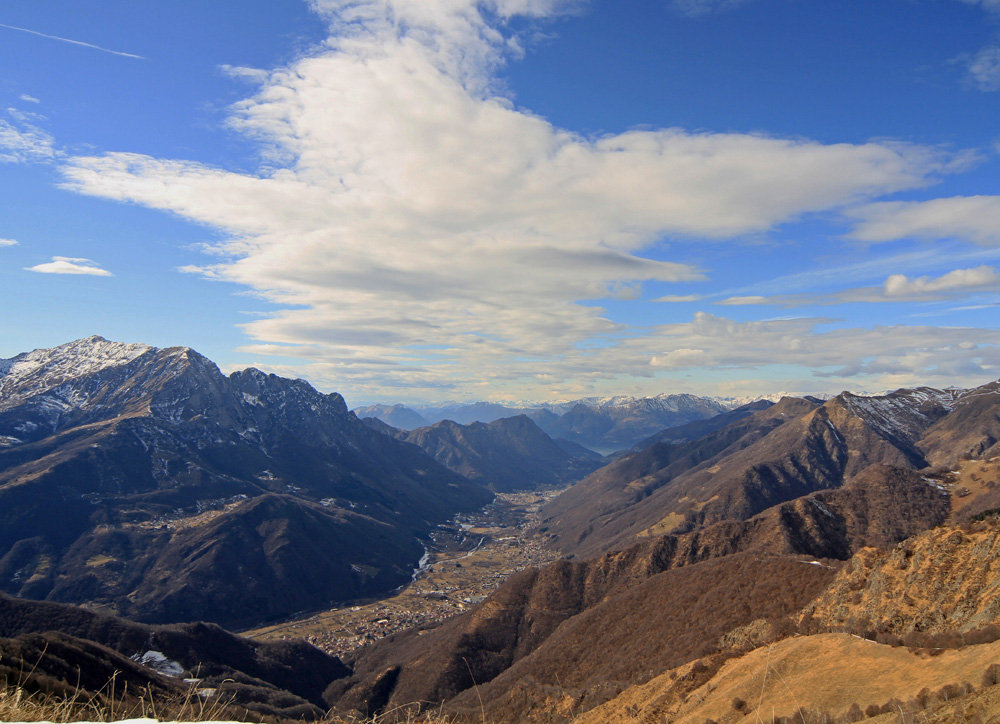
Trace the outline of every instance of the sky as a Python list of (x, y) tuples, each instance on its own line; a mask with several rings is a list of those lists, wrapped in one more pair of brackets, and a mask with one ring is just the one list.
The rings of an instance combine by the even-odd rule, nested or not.
[(36, 0), (0, 5), (0, 324), (0, 358), (97, 334), (116, 341), (193, 347), (228, 371), (254, 366), (342, 393), (352, 406), (376, 402), (553, 401), (592, 396), (679, 393), (726, 396), (980, 385), (1000, 375), (1000, 0), (228, 0), (137, 3), (126, 0)]

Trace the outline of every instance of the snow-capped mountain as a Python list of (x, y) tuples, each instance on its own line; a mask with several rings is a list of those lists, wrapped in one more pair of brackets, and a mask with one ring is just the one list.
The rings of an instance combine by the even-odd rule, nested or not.
[(0, 590), (32, 598), (111, 605), (130, 616), (151, 621), (207, 619), (222, 622), (262, 619), (392, 588), (408, 579), (423, 551), (417, 537), (457, 512), (479, 507), (493, 497), (487, 491), (441, 466), (420, 450), (372, 430), (351, 414), (340, 394), (321, 394), (304, 381), (286, 379), (249, 369), (225, 377), (211, 361), (191, 349), (118, 344), (94, 337), (48, 350), (39, 350), (5, 361), (0, 382)]
[(99, 336), (93, 336), (48, 349), (38, 349), (7, 359), (0, 359), (0, 406), (7, 407), (26, 397), (55, 388), (62, 384), (106, 369), (125, 365), (153, 348), (143, 344), (126, 344), (111, 342)]

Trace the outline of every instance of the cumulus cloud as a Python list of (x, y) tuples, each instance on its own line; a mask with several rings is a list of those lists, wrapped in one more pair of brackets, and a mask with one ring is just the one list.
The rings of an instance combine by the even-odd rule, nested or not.
[(18, 244), (17, 240), (2, 238), (0, 238), (0, 247), (13, 246)]
[[(245, 324), (253, 352), (301, 356), (337, 383), (377, 395), (391, 386), (435, 388), (460, 385), (464, 394), (477, 395), (476, 387), (535, 374), (542, 364), (554, 376), (614, 375), (612, 365), (580, 369), (572, 360), (599, 357), (617, 362), (632, 330), (611, 320), (593, 300), (636, 298), (644, 282), (689, 282), (704, 278), (704, 271), (687, 262), (648, 259), (647, 251), (665, 238), (727, 239), (758, 233), (799, 217), (926, 185), (952, 161), (938, 150), (898, 143), (833, 144), (739, 133), (692, 133), (679, 129), (638, 130), (595, 138), (582, 137), (522, 110), (492, 90), (496, 68), (521, 48), (506, 22), (516, 15), (540, 18), (573, 9), (574, 3), (545, 0), (312, 0), (312, 7), (331, 23), (330, 41), (306, 57), (260, 76), (260, 91), (233, 107), (230, 126), (260, 142), (265, 166), (257, 174), (237, 173), (192, 162), (121, 153), (72, 158), (64, 164), (65, 186), (78, 192), (163, 209), (222, 230), (226, 238), (211, 248), (217, 259), (184, 270), (244, 285), (285, 309)], [(648, 354), (635, 372), (650, 375), (649, 357), (674, 360), (663, 350)]]
[(994, 268), (984, 265), (976, 268), (954, 270), (935, 279), (925, 276), (911, 279), (902, 274), (895, 274), (888, 277), (884, 284), (885, 297), (910, 297), (918, 295), (974, 289), (995, 288), (1000, 284), (1000, 277)]
[(858, 240), (872, 242), (884, 242), (907, 238), (941, 239), (954, 238), (966, 240), (985, 246), (1000, 246), (1000, 196), (982, 196), (940, 198), (927, 201), (907, 202), (879, 202), (860, 206), (848, 212), (848, 217), (856, 220), (857, 224), (849, 236)]
[(40, 264), (30, 267), (25, 270), (41, 273), (54, 274), (87, 275), (100, 276), (114, 276), (110, 272), (102, 268), (95, 262), (90, 259), (56, 256), (50, 262)]

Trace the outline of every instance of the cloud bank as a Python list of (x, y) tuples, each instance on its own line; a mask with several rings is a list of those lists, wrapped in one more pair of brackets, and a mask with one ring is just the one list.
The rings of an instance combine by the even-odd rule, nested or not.
[[(872, 201), (885, 194), (926, 186), (953, 161), (937, 149), (899, 143), (833, 144), (739, 133), (694, 133), (675, 128), (639, 130), (593, 138), (580, 136), (519, 108), (495, 89), (496, 68), (522, 52), (523, 40), (510, 30), (513, 17), (544, 19), (573, 9), (575, 4), (550, 0), (313, 0), (311, 5), (331, 26), (327, 44), (286, 67), (267, 72), (242, 70), (244, 77), (261, 79), (258, 92), (232, 108), (230, 127), (262, 144), (261, 172), (240, 174), (194, 162), (120, 153), (70, 158), (63, 166), (66, 187), (81, 193), (163, 209), (224, 231), (227, 238), (209, 248), (216, 261), (183, 271), (246, 286), (284, 309), (243, 326), (253, 341), (246, 351), (310, 359), (312, 377), (373, 397), (395, 395), (402, 388), (471, 397), (536, 380), (535, 395), (557, 385), (586, 387), (589, 380), (697, 365), (755, 366), (775, 354), (726, 351), (696, 330), (727, 323), (708, 317), (651, 336), (610, 320), (599, 303), (640, 298), (644, 282), (697, 282), (706, 272), (683, 259), (664, 261), (658, 247), (671, 239), (727, 240), (764, 232), (805, 215)], [(777, 323), (741, 337), (743, 342), (788, 334)], [(793, 364), (820, 364), (820, 354), (792, 356)], [(671, 295), (661, 301), (693, 301), (693, 295)], [(849, 364), (838, 340), (836, 358)]]

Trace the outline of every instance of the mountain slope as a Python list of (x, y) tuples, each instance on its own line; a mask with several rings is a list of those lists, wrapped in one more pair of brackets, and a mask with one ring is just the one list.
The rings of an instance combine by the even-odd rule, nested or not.
[(644, 439), (664, 429), (712, 417), (728, 410), (723, 404), (713, 400), (686, 394), (642, 398), (621, 397), (589, 403), (580, 402), (556, 419), (538, 417), (537, 422), (550, 437), (566, 439), (603, 454), (629, 448)]
[[(795, 398), (785, 398), (776, 405), (731, 423), (722, 429), (690, 442), (661, 442), (622, 458), (598, 470), (550, 502), (543, 510), (543, 530), (553, 536), (554, 542), (561, 550), (579, 555), (592, 555), (605, 549), (634, 522), (638, 506), (672, 481), (701, 466), (706, 467), (758, 442), (780, 426), (817, 408), (815, 403)], [(667, 509), (654, 521), (626, 534), (633, 540), (640, 533), (651, 528), (658, 521), (673, 521), (673, 525), (662, 524), (654, 533), (665, 533), (683, 524), (684, 516)], [(664, 506), (678, 506), (681, 501), (667, 501)]]
[(968, 631), (1000, 622), (1000, 577), (997, 572), (997, 562), (1000, 557), (1000, 520), (994, 518), (958, 527), (946, 527), (930, 530), (891, 549), (864, 549), (856, 554), (830, 587), (807, 611), (818, 626), (841, 626), (851, 619), (856, 627), (902, 636), (916, 631), (924, 634)]
[(634, 445), (633, 451), (639, 451), (661, 442), (688, 442), (696, 440), (724, 428), (737, 421), (773, 406), (775, 402), (768, 400), (759, 400), (719, 414), (712, 417), (664, 429)]
[[(451, 701), (455, 705), (474, 708), (480, 695), (496, 713), (518, 710), (518, 692), (541, 696), (545, 687), (525, 684), (527, 680), (600, 691), (651, 668), (672, 666), (695, 655), (725, 633), (756, 618), (792, 614), (833, 578), (833, 566), (807, 566), (794, 555), (846, 558), (865, 545), (891, 546), (946, 519), (949, 508), (947, 496), (914, 473), (875, 465), (842, 489), (822, 492), (772, 508), (747, 521), (726, 521), (680, 536), (662, 536), (586, 562), (563, 561), (514, 576), (477, 608), (434, 629), (402, 633), (362, 651), (354, 662), (354, 675), (337, 683), (327, 694), (330, 704), (370, 711), (410, 700)], [(762, 591), (781, 589), (785, 599), (765, 602)], [(460, 694), (477, 682), (477, 691)], [(743, 613), (729, 613), (731, 604)], [(665, 622), (676, 617), (676, 627)]]
[(814, 401), (789, 398), (697, 440), (684, 443), (659, 443), (597, 471), (544, 509), (545, 523), (563, 551), (586, 555), (629, 544), (637, 536), (690, 530), (726, 519), (746, 519), (771, 506), (819, 490), (837, 488), (872, 464), (881, 464), (914, 470), (928, 466), (918, 441), (933, 424), (949, 415), (952, 393), (921, 389), (863, 398), (846, 392), (820, 405)]
[[(649, 670), (660, 670), (700, 656), (706, 643), (760, 615), (780, 617), (794, 611), (828, 584), (832, 571), (784, 557), (740, 554), (646, 576), (625, 587), (622, 579), (605, 589), (597, 572), (563, 563), (510, 581), (504, 592), (481, 606), (477, 615), (491, 619), (476, 626), (476, 612), (465, 621), (473, 627), (462, 633), (454, 623), (445, 630), (412, 637), (405, 645), (397, 638), (395, 648), (377, 646), (354, 663), (355, 676), (335, 683), (327, 693), (330, 704), (373, 712), (413, 701), (450, 701), (449, 709), (478, 713), (481, 699), (488, 720), (517, 721), (529, 710), (535, 697), (556, 687), (591, 689), (595, 706), (609, 684), (645, 681)], [(783, 598), (772, 595), (775, 582), (794, 580)], [(425, 638), (446, 639), (451, 646), (435, 647)], [(594, 603), (583, 609), (575, 609), (589, 595)], [(505, 642), (517, 634), (521, 644), (511, 647)], [(588, 580), (596, 587), (590, 594)]]
[(44, 688), (54, 686), (70, 695), (104, 690), (116, 670), (118, 687), (131, 686), (137, 691), (148, 686), (158, 697), (182, 697), (188, 686), (180, 681), (183, 676), (198, 677), (198, 685), (204, 689), (224, 687), (235, 697), (235, 703), (264, 715), (317, 719), (323, 715), (321, 694), (330, 681), (350, 674), (340, 661), (303, 642), (254, 642), (229, 633), (217, 626), (200, 623), (178, 626), (149, 626), (63, 604), (18, 600), (0, 593), (0, 678), (12, 673), (14, 681), (34, 678)]
[(405, 430), (410, 430), (427, 426), (431, 423), (417, 412), (401, 404), (396, 405), (372, 405), (355, 409), (354, 412), (360, 419), (371, 418), (377, 419), (390, 426)]
[(988, 458), (1000, 455), (1000, 382), (994, 382), (961, 393), (955, 402), (952, 411), (929, 428), (920, 438), (919, 447), (933, 465), (951, 464), (962, 458)]
[(399, 436), (402, 440), (415, 444), (448, 468), (494, 491), (503, 492), (553, 486), (578, 480), (599, 467), (601, 458), (590, 455), (570, 454), (525, 415), (498, 419), (490, 423), (472, 423), (464, 426), (447, 420)]
[[(660, 675), (643, 685), (631, 687), (607, 703), (575, 718), (581, 724), (658, 724), (667, 720), (679, 724), (704, 724), (707, 720), (730, 724), (753, 724), (771, 720), (785, 722), (868, 721), (864, 712), (887, 713), (876, 722), (986, 722), (998, 709), (1000, 687), (985, 687), (979, 695), (959, 696), (965, 683), (980, 685), (989, 666), (1000, 659), (1000, 642), (947, 651), (932, 657), (903, 647), (890, 647), (845, 634), (821, 634), (784, 639), (728, 661), (706, 680), (693, 682), (692, 670), (702, 661)], [(954, 690), (950, 696), (945, 693), (950, 685)]]
[[(144, 620), (204, 619), (225, 622), (260, 620), (392, 588), (406, 581), (423, 552), (417, 538), (458, 511), (481, 507), (492, 495), (435, 462), (420, 450), (370, 429), (349, 412), (340, 394), (323, 395), (301, 380), (287, 380), (251, 369), (225, 376), (209, 361), (188, 348), (155, 349), (91, 339), (23, 355), (3, 364), (0, 433), (8, 442), (0, 451), (0, 590), (31, 597), (99, 603)], [(181, 570), (217, 577), (215, 586), (185, 585), (185, 603), (172, 608), (156, 597), (163, 591), (146, 577), (173, 556)], [(251, 568), (264, 577), (257, 583), (270, 589), (223, 612), (218, 607), (227, 590), (236, 596), (245, 586), (231, 556), (258, 556)], [(282, 558), (310, 560), (327, 585), (299, 587), (300, 599), (288, 591)], [(261, 505), (270, 506), (278, 520), (311, 522), (313, 539), (259, 530)], [(230, 556), (202, 556), (197, 539), (216, 550), (240, 538)], [(279, 539), (282, 555), (259, 553)], [(335, 546), (319, 556), (318, 541)], [(369, 546), (350, 544), (367, 538)]]

